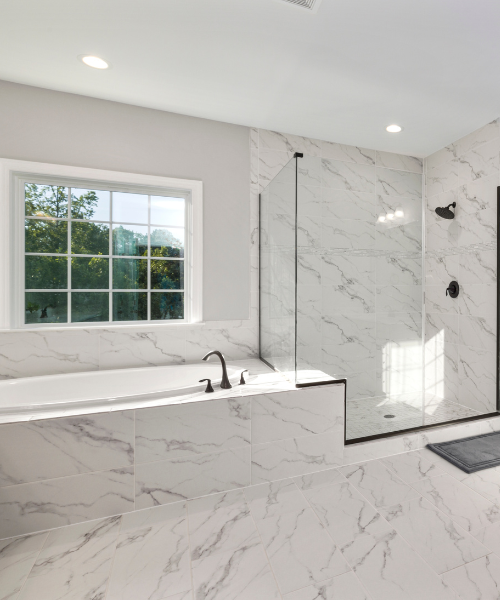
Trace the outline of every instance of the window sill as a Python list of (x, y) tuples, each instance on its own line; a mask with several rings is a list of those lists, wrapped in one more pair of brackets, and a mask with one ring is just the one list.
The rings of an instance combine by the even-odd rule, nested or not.
[(176, 322), (162, 324), (156, 323), (145, 322), (140, 324), (115, 325), (113, 324), (74, 326), (56, 326), (52, 327), (44, 325), (37, 327), (16, 328), (6, 329), (0, 329), (0, 333), (27, 332), (43, 332), (66, 331), (77, 332), (75, 331), (100, 330), (133, 330), (156, 329), (168, 329), (201, 328), (205, 326), (206, 322), (188, 323), (174, 323)]

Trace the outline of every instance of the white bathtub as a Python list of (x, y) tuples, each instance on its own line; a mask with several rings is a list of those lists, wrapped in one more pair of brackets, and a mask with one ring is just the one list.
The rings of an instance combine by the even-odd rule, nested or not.
[[(199, 379), (210, 378), (216, 391), (220, 383), (222, 372), (221, 363), (152, 367), (57, 375), (49, 375), (0, 381), (0, 422), (6, 422), (75, 414), (84, 414), (168, 403), (168, 399), (197, 395), (204, 396), (205, 383), (199, 383)], [(228, 376), (233, 385), (238, 382), (242, 368), (227, 365)]]

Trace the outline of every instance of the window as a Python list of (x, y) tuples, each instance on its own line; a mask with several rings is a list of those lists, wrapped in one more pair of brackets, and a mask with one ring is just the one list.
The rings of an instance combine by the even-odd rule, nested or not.
[[(191, 269), (194, 262), (189, 260), (193, 245), (191, 194), (189, 190), (175, 190), (80, 180), (67, 181), (57, 177), (32, 176), (19, 174), (17, 203), (22, 205), (24, 227), (19, 234), (18, 280), (20, 312), (19, 326), (70, 325), (78, 326), (102, 323), (131, 324), (137, 322), (187, 322), (197, 320), (192, 304), (193, 293), (190, 289), (193, 279)], [(18, 205), (19, 222), (22, 215)]]

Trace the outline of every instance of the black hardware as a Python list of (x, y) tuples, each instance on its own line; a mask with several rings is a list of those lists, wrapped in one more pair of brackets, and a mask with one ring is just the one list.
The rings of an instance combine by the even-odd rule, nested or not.
[(296, 152), (294, 155), (294, 158), (302, 158), (304, 156), (303, 153)]
[(459, 286), (458, 282), (454, 281), (452, 281), (446, 290), (446, 295), (448, 295), (448, 293), (451, 298), (456, 298), (459, 294)]
[(200, 383), (207, 381), (208, 382), (207, 385), (205, 392), (206, 393), (210, 393), (214, 392), (214, 390), (211, 383), (211, 379), (206, 378), (206, 379), (199, 380)]
[(436, 214), (441, 217), (447, 219), (452, 219), (455, 217), (455, 213), (449, 209), (451, 207), (455, 208), (456, 206), (456, 202), (454, 202), (445, 207), (439, 207), (435, 209)]
[(250, 371), (246, 370), (244, 370), (241, 372), (240, 379), (240, 385), (242, 385), (246, 384), (246, 382), (244, 378), (244, 373), (247, 372), (247, 373)]
[(213, 355), (217, 355), (221, 361), (222, 369), (222, 378), (220, 386), (223, 389), (228, 389), (233, 388), (229, 381), (227, 373), (226, 363), (223, 355), (219, 351), (215, 350), (208, 353), (204, 356), (202, 360), (207, 361), (209, 357)]

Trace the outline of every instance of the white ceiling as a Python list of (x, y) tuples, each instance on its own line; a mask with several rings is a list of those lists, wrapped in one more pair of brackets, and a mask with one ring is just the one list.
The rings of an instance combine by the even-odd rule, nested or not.
[[(424, 157), (500, 115), (500, 0), (323, 0), (316, 14), (277, 0), (0, 0), (0, 79), (229, 122)], [(90, 69), (76, 59), (85, 53), (98, 55), (113, 64), (107, 72)], [(384, 128), (392, 122), (404, 126), (403, 134), (389, 135)]]

